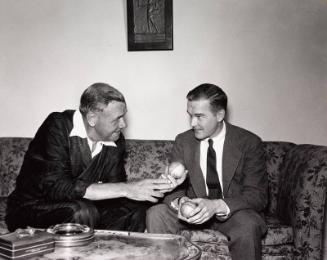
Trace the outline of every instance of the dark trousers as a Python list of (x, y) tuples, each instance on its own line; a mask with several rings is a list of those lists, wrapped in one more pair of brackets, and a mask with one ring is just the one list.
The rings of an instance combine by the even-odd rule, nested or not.
[(207, 228), (217, 230), (226, 235), (229, 241), (229, 247), (233, 260), (261, 260), (261, 238), (267, 229), (266, 225), (262, 217), (256, 212), (250, 209), (237, 211), (225, 221), (220, 221), (215, 218), (213, 218), (208, 222), (201, 225), (191, 225), (178, 219), (176, 212), (172, 210), (165, 204), (159, 204), (150, 208), (147, 212), (146, 226), (149, 233), (171, 233), (175, 234), (184, 229), (205, 229)]
[(127, 231), (144, 232), (145, 228), (145, 217), (147, 206), (144, 202), (137, 202), (122, 198), (120, 199), (115, 199), (99, 201), (92, 201), (84, 199), (74, 201), (60, 202), (59, 203), (39, 202), (31, 204), (27, 204), (19, 207), (7, 215), (6, 218), (7, 225), (9, 230), (13, 231), (18, 228), (25, 228), (29, 226), (37, 228), (47, 228), (53, 225), (63, 223), (76, 223), (83, 224), (96, 229), (122, 230)]

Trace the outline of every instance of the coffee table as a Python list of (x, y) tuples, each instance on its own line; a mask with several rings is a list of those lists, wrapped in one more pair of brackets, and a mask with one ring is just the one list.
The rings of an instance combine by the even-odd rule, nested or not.
[(95, 230), (95, 239), (89, 244), (84, 246), (68, 247), (57, 247), (53, 253), (33, 258), (35, 259), (50, 260), (76, 259), (101, 260), (113, 259), (118, 260), (171, 260), (184, 260), (199, 259), (201, 255), (201, 251), (197, 246), (190, 242), (184, 236), (165, 234), (155, 234), (117, 231), (99, 230)]

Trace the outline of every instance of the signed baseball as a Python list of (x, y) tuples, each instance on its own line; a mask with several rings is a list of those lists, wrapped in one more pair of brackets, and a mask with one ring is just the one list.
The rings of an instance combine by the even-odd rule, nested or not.
[(185, 173), (185, 169), (184, 165), (178, 162), (172, 162), (169, 166), (168, 170), (168, 174), (175, 178), (176, 179), (182, 178), (184, 173)]
[(190, 213), (193, 212), (191, 211), (197, 207), (197, 206), (194, 202), (188, 201), (184, 202), (181, 206), (180, 211), (182, 216), (186, 218), (188, 218), (192, 216)]

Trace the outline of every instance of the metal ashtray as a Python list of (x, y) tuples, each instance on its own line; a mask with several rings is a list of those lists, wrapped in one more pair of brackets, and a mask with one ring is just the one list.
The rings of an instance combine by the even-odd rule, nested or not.
[(46, 231), (54, 235), (55, 245), (61, 247), (69, 247), (86, 245), (93, 241), (94, 237), (94, 230), (88, 226), (75, 223), (65, 223), (61, 224), (58, 224), (54, 226), (49, 227)]

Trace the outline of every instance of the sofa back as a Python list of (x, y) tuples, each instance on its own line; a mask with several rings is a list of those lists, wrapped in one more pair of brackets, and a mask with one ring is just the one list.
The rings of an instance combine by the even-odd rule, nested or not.
[[(159, 177), (164, 171), (165, 167), (168, 162), (168, 157), (173, 145), (173, 141), (147, 140), (134, 140), (130, 139), (126, 141), (126, 157), (125, 166), (127, 175), (129, 180), (135, 180), (152, 177)], [(2, 137), (0, 140), (0, 197), (7, 197), (13, 190), (15, 186), (15, 181), (23, 161), (25, 153), (32, 138), (8, 137)]]
[(24, 156), (29, 144), (32, 139), (30, 138), (23, 138), (17, 137), (13, 138), (9, 137), (0, 138), (0, 197), (7, 197), (11, 193), (15, 186), (15, 181), (18, 174), (21, 166), (23, 162)]
[(266, 168), (268, 176), (268, 206), (267, 204), (266, 214), (272, 215), (276, 215), (277, 211), (278, 195), (280, 189), (283, 169), (285, 158), (289, 151), (298, 145), (288, 142), (264, 142), (264, 146), (266, 163)]
[[(140, 140), (126, 139), (126, 149), (127, 153), (125, 166), (127, 174), (129, 180), (135, 180), (152, 177), (158, 177), (163, 173), (168, 161), (169, 155), (173, 145), (173, 141), (163, 140)], [(15, 181), (21, 167), (25, 153), (32, 138), (18, 138), (4, 137), (0, 139), (0, 197), (7, 197), (12, 191), (15, 185)], [(266, 161), (269, 184), (269, 197), (268, 214), (276, 214), (277, 196), (279, 190), (280, 172), (285, 156), (290, 149), (296, 145), (291, 143), (283, 142), (264, 142), (264, 148), (266, 156)]]

